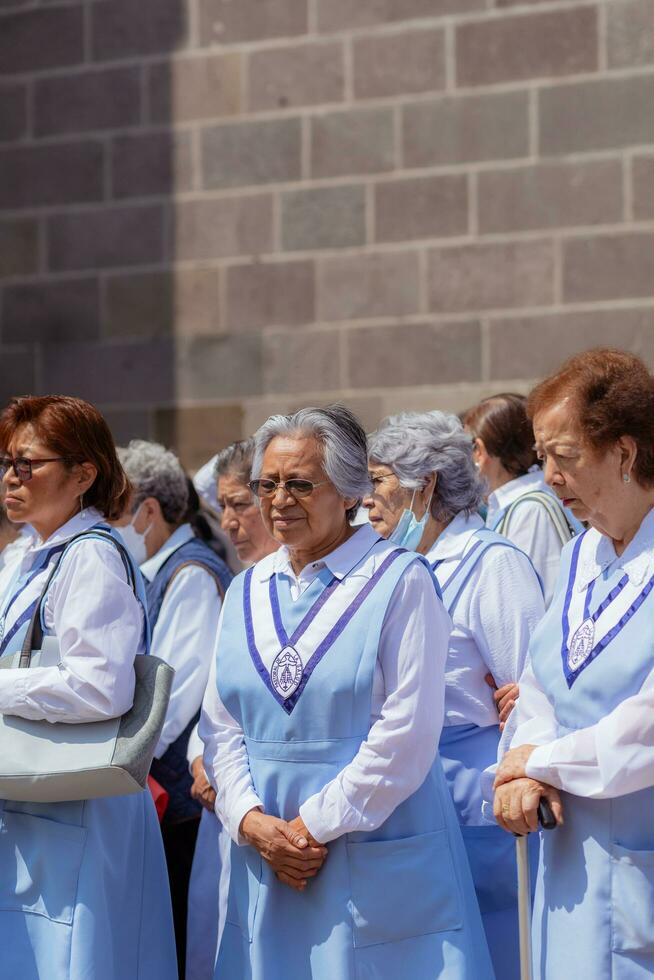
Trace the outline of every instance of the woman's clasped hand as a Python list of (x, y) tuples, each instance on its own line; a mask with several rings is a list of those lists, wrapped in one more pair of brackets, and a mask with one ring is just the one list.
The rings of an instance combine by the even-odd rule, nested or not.
[(507, 831), (521, 835), (527, 834), (538, 830), (538, 808), (542, 798), (547, 800), (558, 825), (562, 825), (564, 821), (562, 801), (558, 790), (551, 786), (527, 776), (526, 767), (529, 757), (535, 748), (535, 745), (523, 745), (508, 752), (498, 767), (494, 785), (494, 816), (498, 823)]
[(283, 819), (266, 814), (257, 809), (248, 812), (242, 820), (240, 830), (247, 843), (255, 848), (264, 860), (268, 862), (274, 871), (279, 881), (300, 892), (305, 890), (308, 879), (317, 875), (327, 856), (327, 848), (317, 843), (310, 835), (299, 817), (289, 823)]

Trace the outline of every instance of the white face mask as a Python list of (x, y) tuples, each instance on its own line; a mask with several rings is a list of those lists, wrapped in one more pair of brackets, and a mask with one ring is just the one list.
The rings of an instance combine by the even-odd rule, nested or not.
[(416, 550), (419, 545), (429, 518), (433, 491), (423, 517), (418, 521), (413, 511), (413, 505), (416, 491), (414, 491), (409, 509), (404, 510), (396, 527), (387, 540), (409, 550)]
[(127, 526), (117, 528), (123, 540), (133, 559), (137, 565), (143, 564), (147, 559), (146, 537), (151, 528), (151, 524), (147, 526), (144, 532), (139, 532), (135, 530), (134, 523), (140, 510), (140, 505)]

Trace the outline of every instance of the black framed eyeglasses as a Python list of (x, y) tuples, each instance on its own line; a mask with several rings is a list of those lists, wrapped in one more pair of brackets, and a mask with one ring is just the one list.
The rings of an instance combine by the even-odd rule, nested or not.
[(60, 461), (64, 463), (65, 457), (36, 458), (0, 456), (0, 479), (4, 478), (9, 469), (12, 468), (15, 475), (22, 482), (27, 482), (32, 479), (33, 474), (32, 470), (34, 466), (38, 466), (50, 462)]
[(295, 498), (308, 496), (318, 487), (324, 485), (327, 481), (323, 481), (319, 483), (314, 483), (308, 480), (298, 478), (294, 478), (287, 481), (275, 481), (268, 479), (258, 479), (251, 481), (248, 485), (254, 495), (260, 498), (270, 497), (274, 495), (277, 489), (281, 487), (288, 493)]

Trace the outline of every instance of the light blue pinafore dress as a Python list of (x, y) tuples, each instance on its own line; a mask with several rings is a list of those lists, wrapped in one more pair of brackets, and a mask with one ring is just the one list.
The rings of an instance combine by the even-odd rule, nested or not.
[[(500, 738), (499, 725), (479, 726), (472, 724), (444, 725), (439, 746), (441, 761), (459, 819), (497, 980), (520, 980), (517, 879), (514, 841), (498, 825), (485, 822), (482, 815), (481, 773), (496, 763)], [(447, 578), (439, 573), (440, 561), (433, 564), (432, 569), (442, 590), (443, 601), (451, 617), (455, 620), (457, 603), (470, 576), (487, 551), (493, 547), (508, 547), (518, 551), (509, 541), (493, 531), (481, 528), (474, 533), (460, 562)], [(534, 866), (537, 859), (537, 837), (533, 834), (530, 843)]]
[[(542, 835), (533, 922), (534, 977), (538, 980), (643, 980), (654, 976), (654, 786), (645, 790), (610, 799), (589, 799), (563, 792), (565, 825)], [(654, 664), (654, 578), (635, 581), (614, 561), (587, 586), (576, 578), (586, 547), (596, 548), (588, 532), (570, 542), (563, 553), (562, 573), (553, 603), (534, 635), (529, 651), (535, 676), (553, 706), (560, 736), (596, 724), (625, 699), (637, 694)]]
[[(0, 800), (0, 976), (20, 980), (176, 980), (177, 974), (169, 890), (160, 831), (150, 792), (128, 796), (44, 804)], [(17, 597), (34, 576), (52, 561), (59, 561), (67, 545), (63, 543), (48, 552), (38, 552), (31, 568), (14, 581), (12, 593)], [(12, 625), (11, 609), (6, 620), (4, 656), (20, 649), (32, 615), (19, 617)], [(145, 611), (145, 598), (140, 575), (132, 569), (137, 596)], [(114, 530), (102, 525), (87, 532), (90, 538), (96, 529), (116, 537)]]
[[(376, 831), (349, 833), (331, 842), (324, 866), (302, 895), (281, 884), (253, 847), (232, 845), (230, 890), (227, 915), (216, 968), (216, 980), (424, 980), (489, 980), (493, 975), (462, 838), (438, 757), (423, 784)], [(383, 619), (397, 583), (416, 557), (378, 540), (370, 551), (383, 559), (361, 592), (314, 651), (292, 696), (285, 700), (275, 688), (257, 650), (254, 623), (258, 613), (250, 598), (253, 569), (235, 579), (227, 595), (217, 661), (217, 686), (224, 705), (243, 728), (254, 787), (267, 812), (289, 820), (297, 816), (302, 803), (332, 780), (353, 758), (370, 730), (373, 677)], [(287, 578), (273, 574), (270, 580), (270, 602), (276, 606), (280, 657), (285, 644), (292, 646), (299, 628), (326, 600), (341, 586), (324, 567), (298, 600), (292, 601)]]

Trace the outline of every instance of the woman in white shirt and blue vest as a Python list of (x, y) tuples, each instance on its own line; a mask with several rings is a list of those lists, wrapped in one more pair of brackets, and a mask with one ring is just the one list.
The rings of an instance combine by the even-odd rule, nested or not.
[(490, 673), (500, 688), (515, 686), (524, 666), (530, 636), (545, 611), (541, 587), (530, 560), (509, 541), (486, 528), (477, 512), (484, 488), (472, 459), (472, 440), (455, 416), (441, 412), (405, 413), (386, 419), (368, 441), (372, 492), (364, 500), (372, 526), (389, 541), (423, 553), (434, 572), (453, 623), (445, 667), (445, 715), (439, 750), (462, 829), (496, 975), (503, 980), (519, 980), (519, 971), (516, 873), (512, 842), (482, 816), (481, 773), (497, 760), (500, 741), (498, 712), (486, 676)]
[[(13, 399), (0, 418), (0, 463), (8, 518), (34, 527), (35, 539), (20, 561), (0, 573), (0, 656), (19, 651), (53, 564), (58, 566), (40, 609), (43, 632), (59, 640), (59, 665), (0, 670), (0, 712), (28, 719), (75, 723), (98, 721), (123, 715), (132, 705), (135, 684), (134, 655), (147, 652), (148, 636), (142, 581), (107, 522), (119, 514), (130, 492), (106, 422), (93, 406), (74, 398), (51, 396)], [(0, 934), (3, 975), (29, 980), (127, 980), (173, 980), (177, 977), (170, 899), (161, 838), (151, 795), (146, 792), (130, 796), (57, 803), (0, 802)]]
[(217, 811), (233, 839), (229, 901), (215, 977), (248, 977), (252, 980), (352, 980), (365, 976), (391, 980), (404, 975), (414, 980), (489, 980), (492, 970), (461, 834), (436, 750), (442, 723), (443, 671), (450, 625), (429, 568), (421, 557), (388, 544), (368, 525), (354, 529), (350, 523), (368, 486), (366, 436), (357, 420), (343, 407), (333, 407), (271, 417), (257, 433), (251, 486), (260, 499), (263, 521), (282, 547), (235, 579), (226, 597), (216, 652), (216, 686), (206, 694), (199, 731), (205, 742), (205, 766), (217, 792)]
[(537, 827), (536, 810), (541, 794), (549, 797), (556, 815), (565, 822), (542, 839), (533, 921), (534, 977), (540, 980), (574, 977), (598, 980), (644, 980), (654, 975), (654, 632), (654, 379), (637, 356), (602, 348), (578, 355), (535, 389), (528, 404), (546, 480), (560, 498), (589, 529), (566, 546), (554, 600), (531, 640), (529, 669), (523, 674), (513, 746), (498, 769), (494, 812), (504, 829), (522, 834)]

